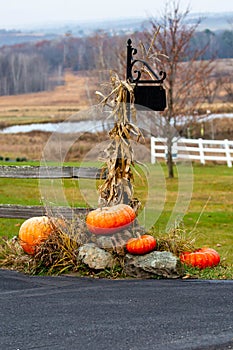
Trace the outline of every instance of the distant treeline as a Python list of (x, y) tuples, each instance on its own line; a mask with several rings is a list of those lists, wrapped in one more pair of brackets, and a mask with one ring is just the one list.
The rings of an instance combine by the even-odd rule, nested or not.
[[(98, 30), (95, 35), (83, 38), (78, 37), (74, 37), (69, 33), (58, 39), (50, 40), (44, 40), (33, 43), (27, 43), (10, 46), (3, 46), (0, 50), (0, 95), (8, 95), (31, 92), (36, 92), (50, 89), (56, 85), (61, 83), (64, 70), (69, 69), (73, 71), (113, 69), (117, 71), (121, 69), (125, 58), (126, 44), (128, 37), (124, 36), (111, 36), (106, 33)], [(190, 53), (197, 47), (203, 47), (208, 45), (208, 49), (200, 59), (221, 58), (233, 58), (233, 31), (228, 30), (215, 32), (208, 30), (201, 32), (196, 32), (190, 44)], [(143, 33), (138, 32), (130, 36), (136, 42), (143, 39)]]
[(205, 52), (204, 56), (200, 59), (211, 59), (212, 57), (221, 59), (226, 58), (233, 58), (233, 30), (229, 30), (213, 32), (208, 29), (200, 32), (196, 32), (191, 43), (191, 51), (193, 47), (203, 47), (208, 46), (208, 48)]

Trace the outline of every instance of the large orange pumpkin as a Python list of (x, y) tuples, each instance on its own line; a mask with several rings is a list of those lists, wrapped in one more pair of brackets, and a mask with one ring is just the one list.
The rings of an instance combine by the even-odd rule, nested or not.
[(21, 246), (26, 253), (33, 255), (36, 251), (36, 247), (38, 247), (41, 243), (47, 239), (50, 234), (54, 231), (54, 227), (51, 222), (51, 221), (48, 217), (44, 216), (40, 216), (38, 217), (34, 217), (30, 218), (25, 221), (24, 221), (19, 230), (19, 241)]
[(129, 205), (123, 204), (120, 204), (108, 207), (104, 207), (93, 210), (88, 213), (86, 219), (86, 223), (89, 231), (95, 234), (111, 234), (123, 229), (130, 225), (133, 221), (135, 219), (136, 215), (133, 209)]
[(201, 248), (193, 252), (185, 252), (180, 255), (180, 261), (184, 263), (191, 266), (200, 268), (202, 269), (208, 267), (212, 267), (218, 265), (220, 261), (220, 255), (214, 249), (210, 248)]
[(157, 243), (154, 237), (150, 235), (143, 235), (137, 238), (131, 238), (127, 241), (126, 246), (127, 251), (132, 254), (138, 254), (136, 255), (145, 254), (155, 249)]

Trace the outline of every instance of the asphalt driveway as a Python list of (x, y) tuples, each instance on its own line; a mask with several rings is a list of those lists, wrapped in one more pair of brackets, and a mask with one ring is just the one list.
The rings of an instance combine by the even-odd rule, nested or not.
[(114, 280), (68, 277), (37, 277), (28, 276), (12, 271), (0, 270), (0, 350), (27, 350), (31, 349), (62, 350), (168, 350), (211, 349), (222, 350), (233, 349), (233, 281), (168, 280)]

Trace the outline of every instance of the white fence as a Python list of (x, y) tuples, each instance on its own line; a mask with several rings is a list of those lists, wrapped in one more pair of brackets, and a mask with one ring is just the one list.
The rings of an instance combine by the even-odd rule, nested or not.
[[(226, 140), (205, 140), (200, 138), (196, 139), (174, 138), (172, 144), (172, 153), (174, 161), (181, 159), (186, 159), (200, 161), (200, 163), (204, 164), (208, 161), (224, 162), (227, 163), (228, 167), (232, 167), (233, 157), (233, 141)], [(151, 163), (154, 164), (158, 158), (166, 159), (167, 155), (167, 151), (166, 138), (159, 138), (151, 137)]]

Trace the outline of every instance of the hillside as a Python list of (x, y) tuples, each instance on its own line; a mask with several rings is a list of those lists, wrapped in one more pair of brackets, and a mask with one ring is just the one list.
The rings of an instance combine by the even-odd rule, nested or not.
[[(41, 23), (29, 27), (27, 26), (18, 27), (15, 29), (7, 30), (0, 25), (0, 47), (7, 45), (13, 45), (28, 42), (37, 42), (43, 40), (52, 40), (62, 37), (68, 33), (73, 35), (75, 37), (79, 37), (81, 38), (94, 35), (99, 31), (103, 31), (110, 36), (117, 35), (130, 35), (135, 32), (140, 31), (150, 26), (150, 18), (147, 19), (143, 18), (126, 18), (114, 19), (116, 20), (81, 21), (77, 22), (75, 21), (51, 22)], [(195, 24), (200, 17), (201, 19), (201, 23), (198, 28), (199, 32), (208, 29), (212, 31), (229, 30), (231, 29), (231, 25), (233, 18), (233, 12), (227, 13), (210, 13), (201, 14), (197, 13), (190, 13), (187, 17), (186, 24)]]

